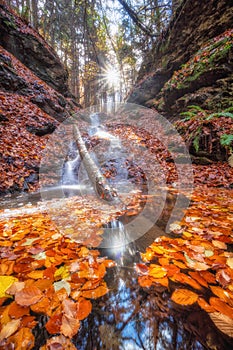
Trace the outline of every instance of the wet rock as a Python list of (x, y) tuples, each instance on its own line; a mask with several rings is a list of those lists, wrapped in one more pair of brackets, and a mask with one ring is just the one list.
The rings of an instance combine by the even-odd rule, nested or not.
[[(214, 42), (216, 37), (232, 28), (233, 17), (232, 4), (224, 0), (203, 0), (200, 6), (200, 1), (196, 0), (182, 1), (161, 40), (147, 53), (139, 72), (137, 84), (128, 95), (127, 102), (137, 103), (142, 104), (148, 107), (154, 107), (159, 111), (163, 113), (170, 118), (177, 116), (190, 104), (197, 104), (210, 109), (215, 110), (222, 104), (226, 109), (229, 105), (229, 100), (233, 100), (232, 81), (232, 72), (233, 68), (232, 59), (233, 55), (232, 48), (227, 51), (224, 45), (220, 51), (219, 56), (215, 62), (215, 50), (208, 50), (214, 54), (210, 59), (212, 64), (206, 65), (206, 62), (200, 62), (196, 76), (194, 75), (187, 76), (185, 83), (175, 87), (164, 88), (165, 84), (170, 80), (174, 72), (179, 70), (192, 58), (196, 56), (199, 51), (210, 39)], [(201, 89), (211, 88), (206, 95), (202, 95)]]
[(1, 114), (0, 115), (0, 122), (8, 122), (9, 120), (7, 117)]
[(38, 136), (42, 136), (53, 133), (56, 128), (55, 124), (51, 123), (47, 123), (46, 125), (39, 127), (34, 126), (26, 125), (26, 128), (29, 132)]
[(0, 39), (0, 44), (34, 72), (37, 76), (46, 82), (56, 90), (64, 94), (69, 95), (68, 82), (68, 73), (59, 59), (54, 50), (50, 47), (48, 45), (40, 35), (30, 27), (28, 28), (27, 33), (20, 28), (26, 27), (21, 18), (14, 14), (14, 16), (4, 4), (0, 4), (0, 30), (1, 34)]
[(0, 60), (0, 87), (6, 90), (15, 91), (23, 89), (27, 87), (27, 84), (24, 79), (20, 77), (15, 73), (13, 69), (3, 64), (2, 65)]

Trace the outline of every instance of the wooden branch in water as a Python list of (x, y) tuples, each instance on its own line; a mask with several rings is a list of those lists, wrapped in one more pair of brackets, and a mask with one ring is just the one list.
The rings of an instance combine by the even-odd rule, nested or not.
[(88, 174), (90, 180), (95, 190), (96, 194), (102, 198), (103, 199), (113, 203), (113, 204), (120, 203), (121, 201), (115, 189), (112, 188), (109, 184), (107, 180), (102, 174), (100, 170), (94, 161), (91, 157), (82, 138), (81, 134), (78, 127), (74, 124), (74, 135), (77, 147), (81, 158), (84, 164), (86, 170)]

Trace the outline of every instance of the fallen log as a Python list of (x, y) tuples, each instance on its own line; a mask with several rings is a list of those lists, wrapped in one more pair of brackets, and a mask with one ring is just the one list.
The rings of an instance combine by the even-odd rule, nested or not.
[(82, 138), (81, 134), (77, 125), (74, 125), (73, 130), (74, 135), (76, 144), (81, 158), (83, 162), (88, 175), (91, 182), (97, 195), (102, 199), (106, 200), (112, 204), (122, 203), (122, 202), (118, 195), (116, 190), (110, 186), (106, 178), (104, 177), (99, 168), (91, 157)]

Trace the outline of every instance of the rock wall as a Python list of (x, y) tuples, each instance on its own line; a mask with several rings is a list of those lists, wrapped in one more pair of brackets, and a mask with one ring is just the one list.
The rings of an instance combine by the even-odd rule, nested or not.
[(25, 23), (16, 15), (0, 4), (0, 29), (1, 33), (0, 40), (3, 46), (0, 45), (0, 175), (0, 195), (20, 191), (36, 191), (39, 186), (39, 170), (41, 158), (49, 137), (61, 122), (78, 111), (80, 106), (76, 104), (70, 95), (67, 86), (67, 73), (57, 56), (45, 41), (30, 26)]
[(68, 81), (68, 73), (55, 52), (34, 29), (30, 26), (3, 4), (0, 4), (0, 45), (16, 57), (25, 65), (30, 69), (40, 78), (56, 90), (64, 95), (69, 96)]
[(176, 116), (182, 111), (186, 110), (188, 105), (197, 104), (207, 109), (216, 110), (220, 108), (226, 108), (233, 103), (232, 73), (233, 69), (233, 34), (231, 30), (233, 21), (233, 7), (231, 2), (227, 0), (184, 0), (180, 5), (163, 38), (147, 55), (140, 70), (137, 84), (132, 90), (127, 98), (127, 102), (142, 104), (150, 107), (154, 107), (161, 112), (165, 113), (168, 117)]

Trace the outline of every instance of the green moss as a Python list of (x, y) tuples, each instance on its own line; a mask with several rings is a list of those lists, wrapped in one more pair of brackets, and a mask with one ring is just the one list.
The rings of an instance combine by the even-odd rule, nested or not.
[(190, 83), (196, 80), (205, 72), (216, 67), (216, 65), (228, 55), (229, 51), (233, 48), (233, 44), (232, 31), (227, 31), (229, 32), (224, 33), (216, 39), (216, 38), (209, 41), (207, 45), (202, 48), (186, 63), (182, 65), (180, 70), (174, 72), (172, 78), (164, 85), (163, 91), (170, 91), (174, 89), (184, 89), (189, 87)]
[(11, 21), (4, 19), (3, 18), (3, 23), (8, 27), (15, 29), (17, 28), (17, 27), (13, 20)]

